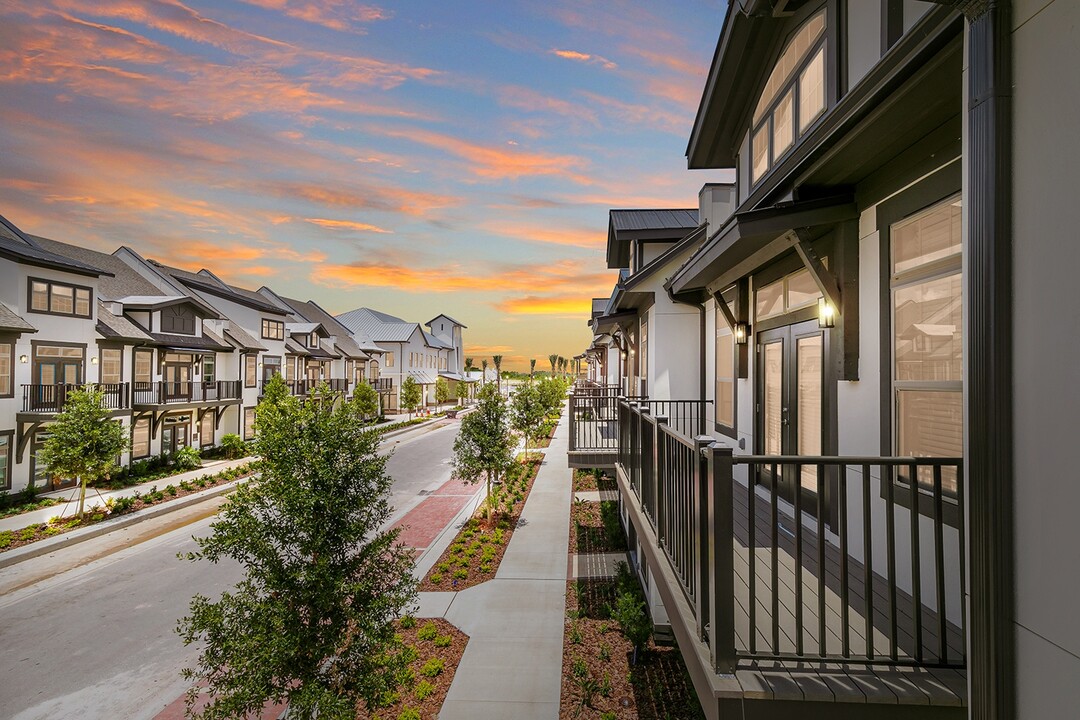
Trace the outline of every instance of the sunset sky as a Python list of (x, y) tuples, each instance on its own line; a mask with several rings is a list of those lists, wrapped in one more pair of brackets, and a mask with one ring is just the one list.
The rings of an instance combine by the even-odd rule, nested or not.
[(685, 145), (723, 17), (724, 1), (636, 2), (569, 0), (360, 4), (349, 0), (156, 1), (144, 0), (0, 0), (0, 212), (26, 231), (110, 252), (123, 243), (149, 257), (191, 269), (207, 267), (230, 282), (253, 288), (266, 284), (285, 295), (316, 300), (335, 313), (365, 305), (421, 322), (443, 311), (467, 324), (468, 356), (504, 354), (516, 369), (554, 352), (570, 357), (586, 347), (589, 298), (609, 294), (616, 275), (603, 263), (609, 207), (694, 207), (699, 186), (714, 176), (685, 170)]

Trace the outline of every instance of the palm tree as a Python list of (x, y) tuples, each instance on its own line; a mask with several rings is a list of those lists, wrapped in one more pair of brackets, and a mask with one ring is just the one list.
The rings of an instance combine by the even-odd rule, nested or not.
[(473, 364), (473, 357), (465, 357), (465, 364), (464, 368), (465, 372), (472, 372), (475, 368)]
[(559, 356), (557, 361), (558, 369), (561, 374), (565, 375), (567, 366), (567, 359), (561, 356)]
[(556, 370), (556, 366), (559, 356), (556, 354), (552, 354), (548, 356), (551, 367), (551, 376), (554, 377)]
[(493, 355), (492, 358), (497, 374), (496, 378), (497, 386), (498, 391), (501, 392), (501, 367), (503, 356), (501, 355)]
[(487, 380), (486, 371), (488, 367), (488, 360), (483, 358), (482, 363), (482, 372), (481, 385), (486, 384)]
[(530, 360), (530, 377), (531, 377), (535, 374), (536, 359), (534, 358)]

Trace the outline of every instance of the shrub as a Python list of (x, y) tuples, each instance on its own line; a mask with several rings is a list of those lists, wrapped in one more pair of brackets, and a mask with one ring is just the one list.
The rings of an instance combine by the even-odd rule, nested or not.
[(397, 717), (397, 720), (421, 720), (421, 716), (418, 710), (410, 707), (404, 707)]
[(416, 683), (416, 678), (415, 671), (410, 667), (406, 666), (397, 673), (396, 680), (398, 685), (406, 689), (411, 689)]
[(136, 498), (132, 497), (119, 497), (112, 500), (111, 513), (119, 515), (131, 511), (136, 502)]
[(606, 643), (601, 643), (598, 656), (601, 661), (606, 662), (610, 659), (610, 650)]
[(441, 673), (444, 667), (444, 661), (439, 658), (431, 658), (421, 667), (421, 674), (427, 677), (436, 677)]
[(481, 562), (478, 569), (482, 573), (487, 573), (491, 572), (491, 566), (489, 562)]
[(644, 601), (634, 594), (624, 594), (617, 598), (616, 605), (612, 614), (620, 629), (629, 642), (634, 646), (635, 664), (638, 649), (643, 648), (648, 641), (652, 633), (652, 622), (645, 608)]
[(438, 635), (434, 640), (434, 645), (441, 648), (444, 647), (449, 647), (452, 643), (452, 635)]
[(571, 665), (571, 672), (573, 676), (578, 678), (586, 676), (588, 671), (587, 665), (581, 657), (575, 657)]
[(176, 468), (187, 471), (195, 469), (201, 466), (201, 458), (198, 448), (191, 446), (185, 446), (176, 451), (173, 456), (173, 462)]
[(456, 579), (463, 580), (468, 578), (468, 570), (463, 567), (454, 571), (453, 576)]
[(91, 521), (95, 522), (99, 522), (104, 520), (104, 514), (99, 512), (100, 513), (94, 513), (91, 517)]
[(410, 664), (419, 658), (419, 649), (414, 645), (411, 644), (404, 647), (401, 651), (401, 659), (403, 663)]
[(401, 628), (408, 629), (416, 626), (417, 622), (415, 617), (411, 615), (403, 615), (401, 618), (399, 623)]
[(8, 529), (4, 531), (0, 532), (0, 548), (6, 548), (10, 546), (14, 539), (14, 533)]
[(414, 691), (414, 695), (416, 699), (422, 701), (436, 690), (435, 686), (426, 680), (422, 680), (416, 687)]
[(399, 692), (392, 690), (388, 690), (383, 693), (378, 702), (379, 707), (389, 707), (397, 703), (400, 698)]
[(604, 673), (601, 681), (599, 685), (599, 692), (602, 697), (609, 697), (611, 693), (611, 681), (608, 673)]
[(39, 524), (34, 524), (21, 529), (19, 536), (20, 540), (27, 541), (32, 539), (36, 534), (40, 526)]
[(438, 634), (436, 626), (432, 621), (429, 621), (423, 625), (418, 632), (417, 635), (420, 640), (434, 640)]
[(47, 537), (55, 535), (61, 532), (61, 528), (54, 526), (50, 526), (44, 529), (42, 534)]
[(186, 491), (190, 491), (194, 489), (194, 487), (192, 483), (188, 481), (184, 480), (179, 483), (179, 489)]
[(169, 495), (175, 497), (178, 492), (176, 486), (170, 484), (166, 486), (165, 491)]
[(442, 562), (436, 567), (439, 571), (444, 573), (449, 572), (453, 569), (449, 562)]
[(226, 456), (230, 459), (235, 459), (243, 456), (247, 450), (247, 446), (243, 439), (238, 434), (230, 433), (223, 436), (221, 442), (221, 447), (224, 451)]
[(617, 720), (617, 714), (613, 711), (607, 711), (600, 714), (600, 720)]
[(583, 641), (583, 635), (577, 623), (573, 623), (570, 627), (568, 635), (569, 639), (572, 644), (581, 644)]
[(430, 577), (430, 581), (434, 584), (440, 584), (443, 579), (443, 573), (435, 572)]

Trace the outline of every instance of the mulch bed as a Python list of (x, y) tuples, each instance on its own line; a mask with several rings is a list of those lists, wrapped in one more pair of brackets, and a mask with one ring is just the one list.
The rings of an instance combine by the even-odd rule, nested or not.
[[(222, 484), (249, 477), (256, 471), (248, 466), (240, 466), (241, 472), (227, 471), (218, 474), (202, 476), (203, 485), (196, 481), (187, 481), (177, 485), (163, 485), (146, 493), (119, 500), (112, 508), (102, 507), (100, 500), (92, 490), (88, 489), (85, 513), (81, 521), (70, 515), (56, 522), (36, 523), (18, 530), (0, 531), (0, 553), (4, 552), (79, 528), (99, 523), (111, 518), (136, 512), (145, 508), (178, 499)], [(74, 513), (77, 504), (70, 504)]]
[(579, 469), (574, 471), (573, 480), (573, 489), (575, 492), (580, 491), (589, 491), (608, 490), (615, 491), (618, 489), (617, 482), (614, 478), (600, 471), (594, 470)]
[(678, 648), (657, 647), (650, 641), (649, 647), (639, 652), (637, 665), (631, 665), (632, 647), (619, 631), (616, 623), (608, 618), (609, 608), (615, 602), (616, 584), (614, 579), (568, 582), (566, 601), (568, 618), (564, 634), (563, 670), (560, 719), (597, 718), (604, 720), (699, 720), (703, 715)]
[(544, 455), (531, 453), (527, 464), (519, 457), (519, 466), (509, 473), (500, 490), (504, 497), (513, 497), (512, 507), (507, 509), (504, 501), (497, 518), (489, 519), (475, 516), (465, 523), (457, 535), (419, 585), (420, 591), (460, 591), (494, 578), (532, 488)]
[[(602, 553), (622, 551), (627, 549), (626, 541), (619, 523), (617, 505), (616, 501), (607, 501), (599, 502), (574, 500), (571, 507), (571, 519), (569, 536), (569, 553)], [(607, 516), (607, 524), (603, 521)]]
[(404, 619), (398, 621), (398, 633), (405, 648), (415, 648), (416, 656), (401, 679), (401, 684), (397, 691), (385, 697), (382, 706), (372, 712), (362, 707), (358, 711), (357, 720), (373, 720), (377, 718), (396, 719), (410, 709), (416, 712), (412, 717), (430, 720), (437, 718), (469, 639), (467, 635), (444, 619), (411, 619), (412, 625)]

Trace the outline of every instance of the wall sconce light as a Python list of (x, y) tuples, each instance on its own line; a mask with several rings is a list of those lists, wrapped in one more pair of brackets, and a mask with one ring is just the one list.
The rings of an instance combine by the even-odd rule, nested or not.
[(734, 336), (736, 344), (740, 345), (744, 345), (748, 342), (749, 329), (747, 323), (739, 322), (735, 324), (734, 332)]
[(818, 323), (820, 328), (833, 328), (835, 325), (835, 318), (836, 312), (834, 307), (824, 298), (820, 298), (818, 302)]
[(28, 355), (24, 354), (20, 356), (19, 360), (21, 364), (27, 364), (28, 362)]
[(92, 365), (97, 365), (99, 361), (97, 356), (92, 356), (94, 357), (91, 357), (90, 361)]

